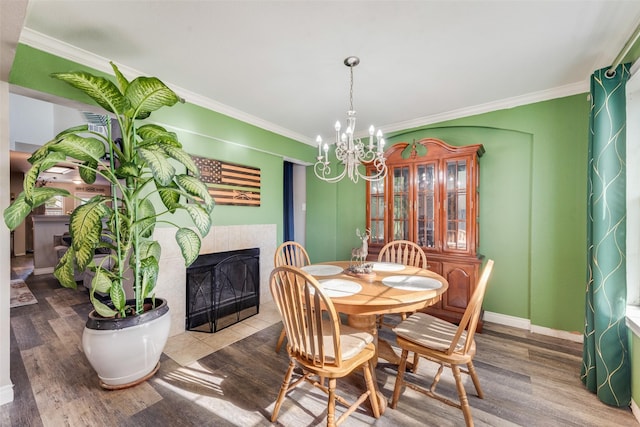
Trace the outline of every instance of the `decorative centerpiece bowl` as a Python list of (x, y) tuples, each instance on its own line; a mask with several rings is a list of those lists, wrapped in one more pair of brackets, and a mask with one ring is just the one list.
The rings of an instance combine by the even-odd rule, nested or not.
[(345, 273), (349, 275), (355, 276), (361, 278), (369, 279), (375, 277), (375, 273), (373, 271), (373, 263), (359, 263), (357, 264), (351, 264), (345, 269)]

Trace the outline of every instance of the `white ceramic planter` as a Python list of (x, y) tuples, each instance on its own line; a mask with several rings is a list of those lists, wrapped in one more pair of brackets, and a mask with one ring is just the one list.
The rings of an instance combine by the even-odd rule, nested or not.
[(159, 360), (169, 335), (171, 319), (166, 301), (156, 298), (157, 302), (163, 302), (158, 307), (138, 316), (121, 319), (106, 319), (98, 317), (91, 313), (84, 330), (82, 340), (84, 352), (91, 365), (97, 373), (103, 387), (109, 389), (116, 389), (129, 387), (135, 385), (153, 375), (159, 365)]

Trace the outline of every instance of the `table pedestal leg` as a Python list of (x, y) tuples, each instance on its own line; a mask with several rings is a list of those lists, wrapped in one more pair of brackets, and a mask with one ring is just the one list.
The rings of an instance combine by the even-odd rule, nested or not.
[(378, 334), (375, 315), (348, 315), (348, 325), (357, 329), (368, 332), (373, 336), (376, 349), (376, 360), (378, 357)]
[(348, 324), (353, 327), (370, 333), (373, 335), (376, 348), (376, 357), (386, 360), (392, 364), (399, 365), (400, 361), (400, 356), (395, 352), (390, 343), (383, 339), (379, 338), (376, 320), (376, 315), (348, 315)]
[[(376, 321), (376, 315), (348, 315), (348, 322), (349, 326), (371, 333), (373, 337), (376, 350), (375, 360), (373, 366), (377, 365), (377, 361), (379, 356), (379, 343), (383, 342), (387, 344), (384, 340), (379, 341), (378, 337)], [(382, 393), (378, 389), (377, 393), (380, 411), (381, 416), (387, 408), (387, 401)], [(377, 379), (375, 369), (372, 370), (373, 381), (377, 391)], [(389, 345), (389, 349), (393, 352), (393, 351)]]

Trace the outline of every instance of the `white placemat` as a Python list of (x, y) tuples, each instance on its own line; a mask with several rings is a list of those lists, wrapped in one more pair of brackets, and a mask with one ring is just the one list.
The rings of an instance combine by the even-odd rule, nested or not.
[(390, 287), (405, 290), (422, 290), (437, 289), (441, 287), (442, 283), (435, 279), (421, 276), (403, 275), (399, 275), (397, 276), (391, 276), (383, 279), (382, 283)]
[(373, 265), (373, 270), (376, 271), (382, 271), (389, 272), (400, 271), (404, 269), (405, 267), (404, 265), (396, 263), (384, 262), (374, 262)]
[(326, 294), (330, 297), (343, 297), (353, 295), (361, 291), (362, 288), (361, 285), (356, 282), (348, 280), (342, 279), (325, 279), (319, 281), (323, 288)]
[(333, 265), (321, 264), (313, 264), (302, 267), (301, 269), (314, 276), (327, 276), (339, 274), (344, 270), (341, 267)]

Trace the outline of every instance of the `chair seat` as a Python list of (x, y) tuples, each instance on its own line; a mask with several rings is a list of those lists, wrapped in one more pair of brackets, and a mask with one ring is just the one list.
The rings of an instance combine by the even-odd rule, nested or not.
[[(393, 329), (397, 336), (424, 347), (440, 351), (445, 351), (449, 348), (454, 337), (457, 331), (458, 326), (430, 315), (417, 311)], [(462, 351), (467, 332), (465, 331), (458, 342), (455, 351)]]
[[(373, 336), (369, 333), (362, 331), (346, 325), (340, 325), (341, 357), (342, 361), (346, 361), (358, 355), (369, 344), (373, 342)], [(333, 336), (329, 333), (323, 337), (323, 344), (326, 351), (326, 360), (331, 362), (335, 361), (334, 347), (332, 343)], [(332, 331), (327, 321), (326, 324), (323, 328), (324, 331)]]

